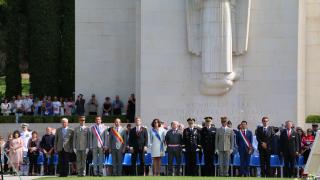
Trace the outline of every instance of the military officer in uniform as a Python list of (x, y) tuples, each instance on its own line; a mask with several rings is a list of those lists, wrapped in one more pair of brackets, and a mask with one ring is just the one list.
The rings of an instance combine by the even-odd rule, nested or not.
[(202, 128), (201, 133), (201, 143), (203, 151), (204, 156), (204, 160), (205, 164), (204, 167), (204, 171), (203, 175), (206, 176), (213, 176), (214, 174), (214, 170), (213, 172), (214, 167), (214, 163), (215, 147), (215, 140), (216, 128), (212, 126), (212, 117), (205, 117), (205, 127)]
[(168, 175), (171, 176), (173, 175), (173, 161), (175, 157), (176, 163), (175, 176), (179, 176), (180, 174), (181, 157), (183, 140), (182, 130), (181, 132), (178, 128), (179, 123), (177, 121), (173, 121), (171, 124), (172, 129), (169, 130), (166, 134), (165, 138), (165, 142), (167, 146), (168, 158)]
[(221, 117), (221, 124), (222, 124), (221, 128), (217, 129), (215, 139), (215, 145), (216, 151), (218, 154), (219, 161), (220, 167), (219, 166), (220, 176), (229, 176), (228, 172), (229, 170), (229, 165), (230, 155), (232, 154), (234, 143), (234, 131), (230, 128), (227, 125), (227, 117)]
[(88, 127), (85, 126), (85, 116), (81, 116), (80, 115), (79, 120), (80, 125), (74, 129), (73, 149), (76, 154), (77, 160), (77, 170), (78, 176), (85, 176), (86, 174), (86, 158), (87, 154), (89, 151), (89, 138), (89, 131)]
[(186, 175), (189, 176), (197, 176), (196, 158), (196, 154), (200, 149), (201, 148), (200, 141), (200, 130), (194, 126), (195, 120), (194, 118), (188, 118), (187, 120), (189, 128), (184, 129), (183, 134), (183, 144), (186, 151), (185, 153), (186, 155), (186, 170), (187, 168)]

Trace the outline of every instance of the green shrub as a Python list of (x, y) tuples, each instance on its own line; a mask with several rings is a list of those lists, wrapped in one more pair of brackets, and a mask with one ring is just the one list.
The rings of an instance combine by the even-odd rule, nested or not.
[[(27, 115), (21, 117), (21, 122), (24, 123), (60, 123), (60, 121), (62, 117), (56, 116), (27, 116)], [(120, 115), (122, 116), (114, 116), (102, 117), (102, 121), (105, 123), (113, 123), (113, 122), (115, 118), (120, 118), (125, 124), (127, 121), (127, 119), (125, 115)], [(15, 123), (15, 116), (0, 116), (0, 123)], [(78, 121), (78, 116), (74, 115), (75, 116), (62, 116), (68, 118), (70, 124), (71, 123), (77, 123)], [(94, 123), (95, 121), (95, 116), (86, 116), (86, 123)]]
[(308, 115), (306, 118), (306, 123), (320, 123), (320, 115)]

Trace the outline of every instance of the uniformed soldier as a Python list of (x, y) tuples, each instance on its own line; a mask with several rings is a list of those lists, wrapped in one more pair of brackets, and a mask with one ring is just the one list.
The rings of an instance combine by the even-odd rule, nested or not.
[(74, 136), (73, 145), (73, 149), (76, 154), (77, 160), (77, 170), (78, 176), (85, 176), (86, 172), (86, 158), (87, 154), (89, 151), (89, 138), (89, 131), (88, 127), (85, 126), (85, 116), (81, 116), (80, 115), (79, 120), (80, 125), (74, 129)]
[(187, 120), (189, 128), (184, 129), (183, 134), (183, 141), (184, 147), (186, 151), (185, 153), (186, 155), (186, 170), (187, 168), (186, 175), (189, 176), (197, 176), (196, 158), (196, 154), (198, 150), (199, 151), (201, 147), (200, 142), (200, 130), (194, 126), (195, 120), (194, 118), (188, 118)]
[(220, 176), (229, 176), (228, 172), (229, 168), (229, 162), (231, 153), (232, 154), (234, 142), (234, 133), (232, 129), (227, 126), (227, 117), (221, 117), (221, 124), (222, 124), (221, 128), (217, 129), (215, 137), (215, 144), (216, 152), (218, 153), (219, 163), (220, 166), (219, 169)]
[(212, 126), (212, 117), (205, 117), (205, 126), (202, 128), (201, 133), (201, 143), (203, 151), (204, 157), (204, 162), (205, 162), (203, 174), (205, 176), (213, 176), (214, 174), (214, 170), (213, 172), (214, 167), (214, 163), (215, 147), (215, 140), (216, 128)]
[(182, 150), (183, 138), (182, 131), (178, 130), (178, 125), (180, 124), (176, 121), (173, 121), (171, 124), (172, 129), (171, 129), (166, 133), (165, 140), (167, 146), (168, 158), (168, 175), (171, 176), (173, 175), (173, 160), (175, 157), (176, 163), (175, 176), (179, 176), (180, 174), (181, 156)]

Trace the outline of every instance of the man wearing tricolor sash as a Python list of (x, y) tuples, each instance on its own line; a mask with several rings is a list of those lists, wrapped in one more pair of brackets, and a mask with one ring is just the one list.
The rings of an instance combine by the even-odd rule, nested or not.
[(121, 125), (121, 120), (118, 118), (116, 118), (114, 122), (114, 127), (110, 128), (109, 137), (109, 152), (110, 152), (112, 156), (113, 174), (115, 176), (121, 176), (122, 174), (122, 166), (123, 154), (125, 153), (125, 149), (127, 144), (126, 139), (126, 128), (123, 128)]
[(100, 123), (102, 122), (100, 115), (95, 118), (95, 124), (91, 126), (90, 131), (89, 139), (90, 143), (90, 148), (92, 151), (93, 160), (92, 161), (94, 165), (94, 176), (102, 176), (103, 174), (103, 165), (105, 157), (104, 151), (105, 152), (108, 148), (108, 133), (107, 128), (104, 124)]
[(253, 152), (252, 141), (252, 133), (251, 131), (247, 129), (247, 121), (242, 121), (240, 126), (240, 130), (236, 132), (236, 142), (237, 144), (240, 157), (240, 176), (248, 176), (249, 174), (249, 166), (251, 153)]

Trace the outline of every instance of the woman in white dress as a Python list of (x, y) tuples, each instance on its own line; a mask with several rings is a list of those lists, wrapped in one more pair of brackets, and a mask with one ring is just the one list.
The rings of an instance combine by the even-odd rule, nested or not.
[(165, 155), (165, 146), (164, 142), (165, 136), (165, 131), (162, 127), (161, 129), (161, 123), (159, 119), (154, 119), (151, 125), (152, 127), (150, 131), (150, 137), (151, 153), (153, 161), (153, 174), (154, 176), (158, 176), (160, 175), (161, 157)]

